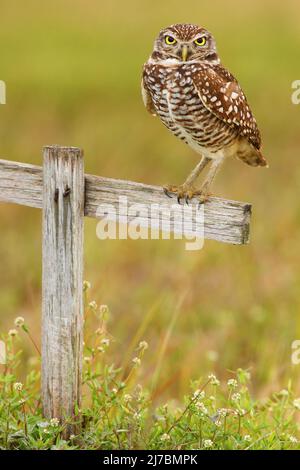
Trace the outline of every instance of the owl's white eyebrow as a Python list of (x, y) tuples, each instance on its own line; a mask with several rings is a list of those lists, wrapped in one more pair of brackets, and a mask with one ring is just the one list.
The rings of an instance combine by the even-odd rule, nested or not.
[(164, 59), (160, 60), (154, 60), (150, 58), (148, 61), (149, 64), (157, 65), (161, 65), (172, 66), (172, 65), (176, 66), (179, 64), (185, 64), (183, 65), (190, 64), (198, 64), (198, 60), (197, 59), (183, 62), (179, 59), (173, 58)]

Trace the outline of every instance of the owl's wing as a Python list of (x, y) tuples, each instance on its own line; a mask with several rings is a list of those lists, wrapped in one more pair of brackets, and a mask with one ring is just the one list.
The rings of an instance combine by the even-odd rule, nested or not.
[(156, 116), (156, 112), (154, 106), (151, 95), (145, 83), (144, 78), (143, 76), (142, 78), (141, 85), (141, 89), (143, 101), (145, 106), (149, 113), (153, 115), (154, 116)]
[(214, 65), (213, 67), (209, 66), (205, 66), (197, 67), (192, 74), (193, 81), (203, 105), (217, 117), (230, 126), (238, 129), (240, 135), (246, 137), (255, 148), (260, 149), (261, 145), (261, 136), (255, 119), (251, 111), (246, 98), (242, 90), (234, 76), (230, 73), (221, 65)]

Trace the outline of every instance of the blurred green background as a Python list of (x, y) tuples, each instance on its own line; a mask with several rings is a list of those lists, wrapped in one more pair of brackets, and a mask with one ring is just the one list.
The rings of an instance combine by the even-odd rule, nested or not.
[[(1, 0), (0, 77), (7, 85), (7, 105), (0, 107), (0, 158), (41, 164), (41, 150), (44, 144), (78, 145), (85, 150), (85, 168), (89, 173), (156, 184), (181, 183), (198, 160), (196, 155), (146, 112), (140, 96), (141, 67), (150, 54), (155, 36), (161, 28), (176, 22), (192, 22), (205, 26), (215, 35), (222, 61), (241, 82), (262, 131), (265, 155), (271, 164), (269, 170), (251, 168), (238, 161), (228, 161), (218, 176), (214, 188), (215, 194), (252, 203), (254, 208), (250, 246), (243, 247), (227, 246), (210, 240), (200, 252), (186, 252), (182, 241), (99, 241), (96, 237), (96, 220), (86, 220), (85, 247), (85, 276), (92, 284), (92, 299), (109, 306), (112, 313), (110, 331), (115, 339), (110, 355), (118, 365), (139, 338), (148, 341), (149, 349), (144, 358), (140, 382), (151, 386), (157, 400), (181, 396), (188, 389), (190, 380), (212, 371), (221, 378), (239, 367), (251, 368), (254, 390), (258, 397), (276, 388), (285, 386), (291, 376), (298, 391), (300, 366), (291, 366), (291, 342), (300, 337), (300, 206), (299, 189), (300, 107), (291, 103), (292, 81), (300, 79), (299, 62), (300, 39), (299, 16), (299, 1), (254, 0), (245, 3), (239, 0), (155, 1), (54, 0), (50, 2)], [(35, 337), (39, 341), (41, 289), (41, 212), (33, 209), (1, 204), (0, 209), (1, 232), (0, 257), (0, 331), (12, 328), (14, 317), (22, 315), (30, 325)], [(27, 358), (33, 353), (28, 345)]]

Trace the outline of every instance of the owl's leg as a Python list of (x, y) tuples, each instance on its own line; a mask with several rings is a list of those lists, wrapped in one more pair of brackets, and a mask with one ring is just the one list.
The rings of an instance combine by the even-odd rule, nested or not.
[(191, 187), (200, 174), (211, 160), (211, 159), (203, 156), (201, 160), (189, 175), (185, 181), (182, 186)]
[(195, 195), (199, 195), (199, 191), (193, 187), (193, 184), (196, 180), (200, 174), (211, 160), (212, 159), (203, 156), (201, 160), (189, 175), (183, 184), (179, 186), (170, 185), (163, 188), (165, 193), (168, 197), (172, 197), (171, 193), (172, 194), (177, 194), (177, 199), (180, 204), (180, 199), (184, 199), (188, 204), (188, 200), (193, 198)]
[(206, 202), (210, 194), (209, 191), (212, 183), (214, 179), (224, 160), (224, 156), (220, 157), (219, 157), (212, 160), (212, 163), (208, 173), (198, 193), (200, 196), (200, 201), (201, 203)]

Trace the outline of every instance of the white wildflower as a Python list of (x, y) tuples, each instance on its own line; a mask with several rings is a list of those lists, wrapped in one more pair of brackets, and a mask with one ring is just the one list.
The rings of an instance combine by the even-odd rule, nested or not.
[(109, 311), (109, 309), (107, 305), (102, 304), (101, 306), (100, 304), (99, 310), (102, 315), (104, 315), (108, 313)]
[(232, 401), (235, 402), (239, 402), (241, 398), (241, 397), (240, 393), (234, 393), (231, 398)]
[(207, 409), (203, 403), (203, 402), (200, 401), (196, 403), (196, 406), (198, 410), (202, 413), (206, 415), (207, 413), (208, 415), (208, 411)]
[(291, 443), (296, 444), (298, 443), (298, 439), (297, 438), (293, 436), (289, 436), (289, 439)]
[(245, 416), (246, 412), (244, 409), (239, 409), (235, 411), (235, 414), (241, 417)]
[(196, 390), (193, 395), (193, 399), (195, 399), (202, 400), (205, 396), (205, 391), (197, 390)]
[(14, 390), (18, 391), (22, 391), (23, 387), (23, 384), (20, 382), (15, 382), (13, 386)]
[(165, 433), (161, 436), (161, 441), (169, 441), (171, 439), (169, 434)]
[(215, 386), (219, 386), (220, 385), (220, 381), (218, 380), (214, 374), (210, 374), (209, 373), (208, 378), (211, 384)]
[(244, 441), (247, 442), (251, 442), (252, 441), (252, 437), (249, 435), (245, 435), (244, 437)]
[(25, 321), (23, 317), (20, 316), (16, 318), (14, 322), (15, 326), (20, 327), (22, 327), (24, 325)]
[(83, 290), (86, 291), (90, 289), (91, 288), (91, 284), (90, 282), (85, 280), (83, 283)]
[(226, 417), (230, 412), (231, 411), (225, 408), (221, 408), (217, 410), (218, 415), (221, 417)]
[(50, 425), (54, 427), (60, 426), (59, 425), (59, 419), (57, 418), (54, 418), (50, 419)]
[(84, 359), (84, 361), (86, 364), (91, 363), (92, 359), (90, 356), (85, 356)]
[(293, 406), (298, 410), (300, 410), (300, 398), (298, 398), (293, 401)]
[(233, 379), (229, 379), (227, 383), (228, 387), (233, 389), (238, 387), (238, 383), (237, 380)]
[(214, 445), (213, 444), (212, 440), (208, 439), (206, 440), (204, 440), (203, 444), (204, 448), (210, 448)]
[(125, 403), (130, 403), (128, 402), (132, 401), (133, 398), (132, 397), (130, 394), (126, 394), (125, 393), (124, 398)]
[(15, 329), (10, 329), (8, 333), (9, 336), (14, 337), (18, 334), (17, 330)]
[(148, 343), (145, 341), (141, 341), (139, 344), (138, 350), (139, 349), (145, 351), (147, 348), (148, 350)]
[(91, 301), (91, 303), (90, 301), (88, 305), (91, 309), (95, 310), (97, 309), (97, 305), (96, 301)]
[(282, 389), (279, 393), (280, 396), (285, 397), (289, 396), (289, 394), (288, 390), (284, 389)]
[(108, 347), (110, 343), (110, 340), (107, 338), (105, 338), (101, 340), (101, 344), (103, 344), (103, 345)]

